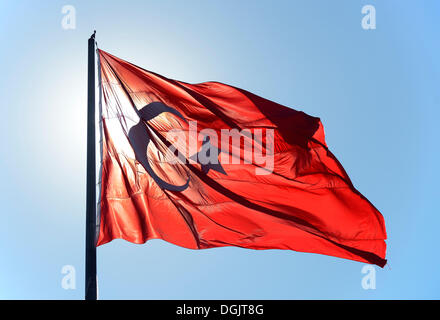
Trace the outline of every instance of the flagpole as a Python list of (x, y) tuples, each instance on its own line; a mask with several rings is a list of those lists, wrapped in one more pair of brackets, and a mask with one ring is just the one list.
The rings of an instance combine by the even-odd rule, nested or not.
[(96, 259), (96, 241), (95, 237), (96, 233), (96, 176), (95, 135), (95, 36), (96, 30), (88, 40), (88, 100), (87, 123), (87, 162), (86, 201), (86, 240), (85, 263), (85, 300), (97, 300)]

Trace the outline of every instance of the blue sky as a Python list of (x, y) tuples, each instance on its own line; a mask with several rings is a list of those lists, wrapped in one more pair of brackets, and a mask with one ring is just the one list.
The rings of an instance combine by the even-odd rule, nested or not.
[[(2, 116), (0, 130), (0, 197), (3, 221), (0, 236), (0, 299), (83, 299), (86, 139), (87, 39), (96, 28), (99, 47), (119, 57), (166, 76), (188, 82), (219, 81), (240, 87), (272, 100), (320, 118), (324, 124), (328, 145), (344, 166), (355, 185), (384, 214), (388, 235), (388, 267), (376, 269), (376, 290), (364, 290), (361, 285), (363, 264), (321, 255), (274, 250), (258, 251), (235, 248), (221, 248), (197, 251), (181, 248), (156, 239), (141, 246), (118, 240), (98, 248), (99, 297), (105, 299), (440, 299), (440, 285), (438, 237), (439, 215), (438, 125), (440, 94), (440, 42), (439, 1), (374, 0), (306, 1), (189, 1), (1, 1), (0, 8), (1, 69), (0, 88)], [(361, 8), (368, 3), (376, 7), (377, 25), (376, 30), (363, 30)], [(64, 30), (61, 25), (63, 5), (73, 5), (76, 10), (76, 30)], [(63, 265), (73, 265), (76, 271), (76, 290), (64, 290), (61, 285)]]

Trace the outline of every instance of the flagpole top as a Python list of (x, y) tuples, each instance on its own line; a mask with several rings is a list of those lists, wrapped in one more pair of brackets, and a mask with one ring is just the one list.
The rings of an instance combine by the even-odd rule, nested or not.
[(95, 39), (96, 31), (95, 29), (94, 31), (90, 38), (93, 39)]

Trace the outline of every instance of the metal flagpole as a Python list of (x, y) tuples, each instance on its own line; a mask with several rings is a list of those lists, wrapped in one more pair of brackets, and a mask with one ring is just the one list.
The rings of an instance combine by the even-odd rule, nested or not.
[(85, 264), (85, 300), (97, 300), (96, 257), (96, 177), (95, 136), (95, 37), (96, 31), (95, 31), (88, 40), (88, 101), (87, 124), (87, 162), (86, 201), (86, 241)]

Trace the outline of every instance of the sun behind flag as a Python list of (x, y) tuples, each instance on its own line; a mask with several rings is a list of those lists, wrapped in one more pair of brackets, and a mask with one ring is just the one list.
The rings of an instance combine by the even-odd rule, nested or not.
[(150, 239), (161, 239), (186, 248), (199, 249), (227, 246), (234, 246), (253, 249), (284, 249), (328, 255), (385, 266), (386, 234), (384, 220), (379, 211), (355, 189), (345, 171), (326, 145), (323, 128), (319, 119), (270, 101), (238, 88), (215, 82), (190, 84), (170, 79), (138, 67), (98, 49), (99, 54), (103, 111), (103, 151), (98, 246), (118, 238), (137, 243), (143, 243)]

